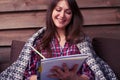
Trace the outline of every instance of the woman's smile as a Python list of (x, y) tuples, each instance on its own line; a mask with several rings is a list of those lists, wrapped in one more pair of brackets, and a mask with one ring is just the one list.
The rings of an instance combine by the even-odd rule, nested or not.
[(63, 24), (67, 21), (65, 19), (57, 18), (57, 19), (60, 24)]

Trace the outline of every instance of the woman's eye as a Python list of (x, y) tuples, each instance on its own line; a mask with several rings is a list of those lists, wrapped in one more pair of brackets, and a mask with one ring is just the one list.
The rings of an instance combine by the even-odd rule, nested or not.
[(56, 9), (56, 11), (60, 12), (62, 10), (60, 9)]
[(72, 14), (71, 10), (67, 10), (66, 13), (68, 14)]

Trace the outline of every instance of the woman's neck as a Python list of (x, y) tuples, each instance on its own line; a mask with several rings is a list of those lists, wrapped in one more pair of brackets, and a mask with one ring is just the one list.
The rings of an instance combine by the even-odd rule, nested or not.
[(58, 31), (58, 35), (56, 35), (58, 40), (61, 47), (64, 47), (66, 40), (65, 31), (63, 30), (58, 30), (57, 33)]

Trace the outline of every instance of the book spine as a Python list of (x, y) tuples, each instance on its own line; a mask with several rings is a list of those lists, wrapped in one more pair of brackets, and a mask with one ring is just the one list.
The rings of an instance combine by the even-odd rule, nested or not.
[(37, 80), (41, 80), (41, 61), (38, 61), (36, 68), (37, 66)]

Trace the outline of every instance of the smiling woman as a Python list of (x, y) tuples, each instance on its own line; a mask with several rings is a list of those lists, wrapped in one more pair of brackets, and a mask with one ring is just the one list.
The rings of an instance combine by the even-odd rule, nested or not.
[(41, 57), (32, 50), (30, 46), (32, 46), (42, 54), (46, 58), (48, 58), (73, 55), (78, 54), (85, 54), (89, 56), (79, 69), (77, 72), (77, 68), (78, 68), (77, 64), (75, 64), (71, 67), (73, 68), (68, 68), (68, 65), (65, 63), (62, 64), (62, 67), (56, 66), (52, 67), (50, 72), (52, 73), (45, 77), (47, 77), (51, 78), (53, 80), (95, 80), (109, 80), (116, 79), (116, 78), (113, 72), (109, 66), (101, 59), (95, 54), (93, 49), (92, 48), (91, 43), (89, 39), (84, 33), (82, 30), (83, 22), (83, 18), (81, 13), (75, 0), (52, 0), (52, 1), (49, 7), (48, 8), (46, 18), (46, 27), (44, 27), (39, 30), (27, 41), (20, 54), (19, 57), (16, 62), (13, 63), (13, 64), (0, 74), (0, 79), (6, 80), (5, 79), (11, 80), (15, 79), (16, 80), (22, 80), (20, 79), (29, 80), (40, 80), (40, 78), (38, 70), (41, 60), (40, 62)]
[(69, 9), (69, 4), (66, 2), (68, 1), (62, 0), (60, 1), (59, 1), (57, 5), (54, 9), (52, 14), (52, 18), (54, 23), (56, 27), (56, 28), (65, 29), (66, 26), (70, 23), (72, 16), (72, 12), (70, 8)]

